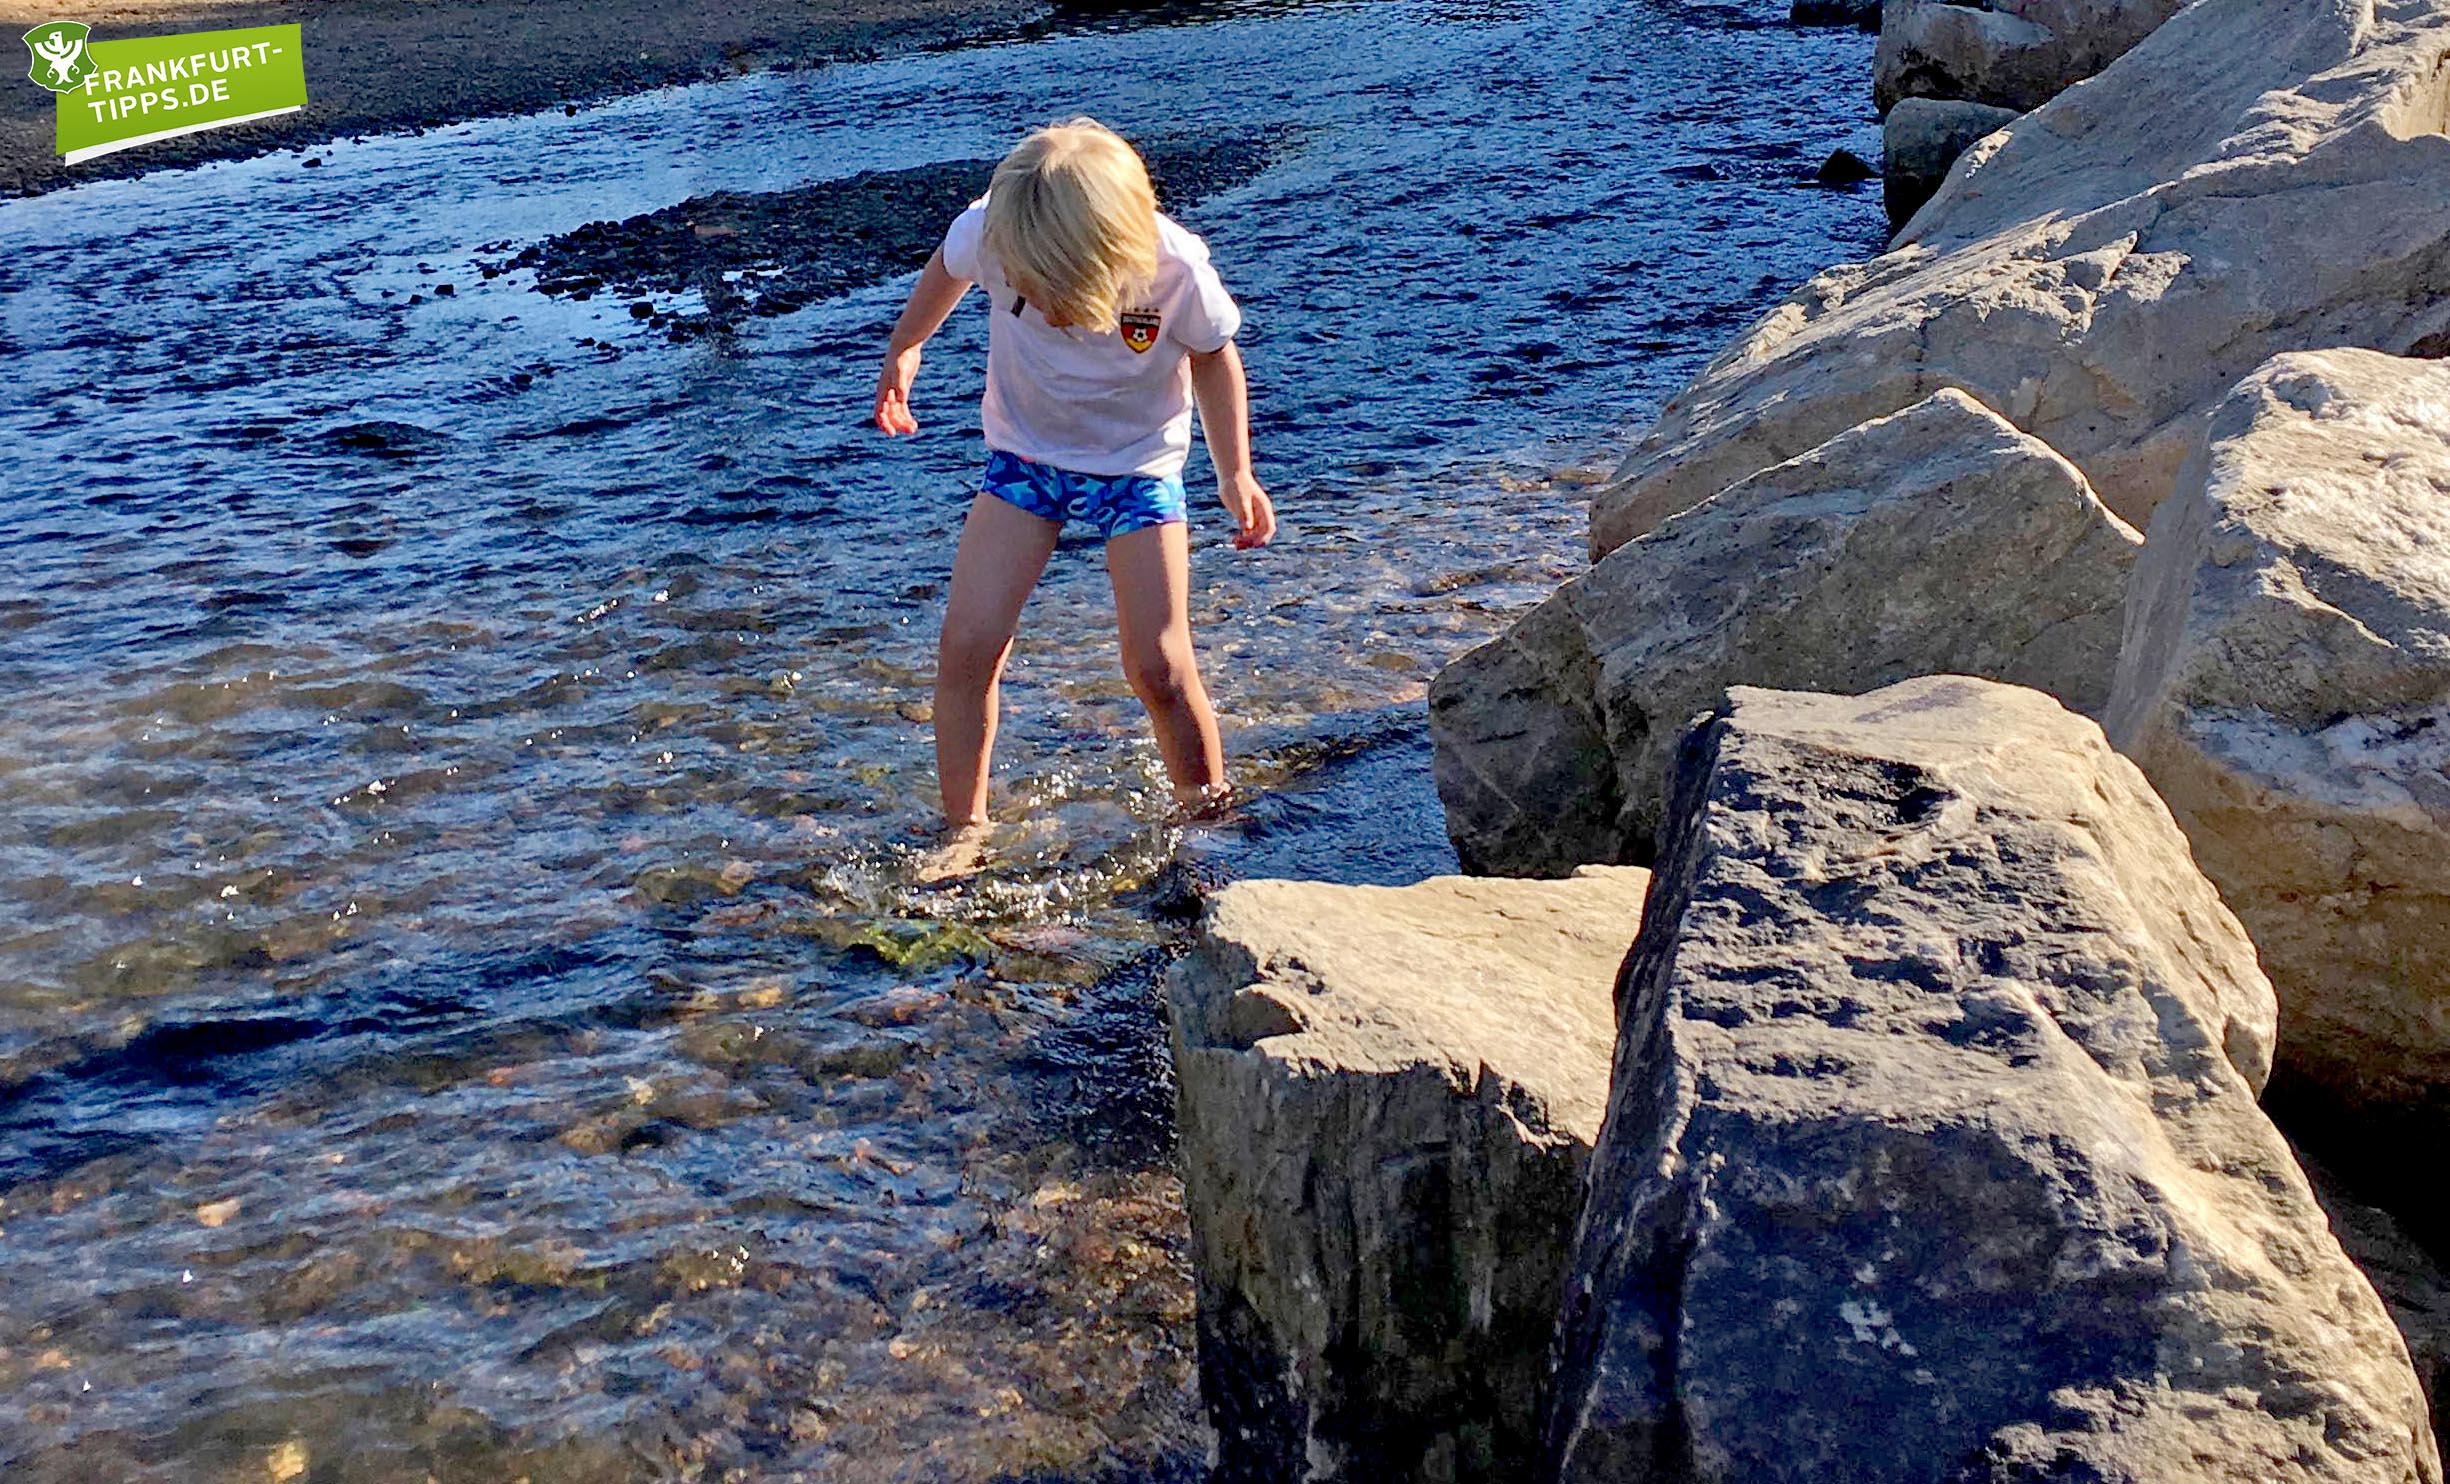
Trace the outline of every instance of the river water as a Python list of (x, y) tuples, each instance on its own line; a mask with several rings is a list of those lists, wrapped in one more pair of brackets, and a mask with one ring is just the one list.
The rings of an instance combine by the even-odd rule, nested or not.
[(1397, 882), (1450, 868), (1428, 784), (1419, 702), (1431, 671), (1577, 568), (1591, 471), (1733, 331), (1817, 267), (1878, 246), (1877, 199), (1811, 185), (1821, 156), (1867, 135), (1867, 37), (1786, 29), (1774, 6), (1371, 0), (1064, 25), (1033, 39), (645, 94), (606, 105), (96, 184), (0, 207), (0, 1267), (0, 1473), (25, 1481), (1191, 1479), (1202, 1450), (1155, 984), (1184, 906), (1158, 763), (1117, 666), (1097, 549), (1069, 537), (1024, 620), (998, 758), (996, 855), (955, 890), (910, 884), (911, 829), (933, 815), (927, 688), (935, 619), (975, 464), (982, 321), (974, 300), (929, 352), (917, 439), (888, 445), (863, 428), (877, 349), (909, 278), (857, 274), (796, 308), (682, 336), (701, 288), (549, 294), (506, 260), (561, 233), (719, 195), (736, 207), (854, 176), (994, 159), (1026, 125), (1076, 111), (1234, 163), (1172, 197), (1245, 305), (1259, 460), (1284, 522), (1274, 548), (1237, 554), (1208, 485), (1195, 478), (1194, 616), (1249, 808), (1192, 845), (1203, 870)]

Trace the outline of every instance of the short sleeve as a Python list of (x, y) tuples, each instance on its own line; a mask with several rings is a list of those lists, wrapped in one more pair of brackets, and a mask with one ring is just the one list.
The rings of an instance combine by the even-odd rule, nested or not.
[(1187, 272), (1181, 303), (1174, 318), (1173, 337), (1193, 352), (1210, 353), (1220, 349), (1237, 334), (1242, 314), (1210, 262), (1205, 246), (1195, 237), (1190, 237), (1183, 255)]
[(984, 229), (986, 197), (981, 196), (958, 215), (948, 229), (941, 245), (940, 253), (945, 270), (957, 278), (975, 282), (980, 276), (979, 258)]

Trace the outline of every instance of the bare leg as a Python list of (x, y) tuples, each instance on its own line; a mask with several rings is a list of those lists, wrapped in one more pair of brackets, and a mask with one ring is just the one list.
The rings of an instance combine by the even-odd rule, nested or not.
[(1107, 562), (1114, 591), (1125, 675), (1148, 710), (1177, 801), (1193, 805), (1214, 797), (1224, 786), (1224, 761), (1215, 718), (1198, 673), (1187, 610), (1188, 586), (1187, 527), (1178, 521), (1119, 534), (1106, 543)]
[(948, 826), (983, 825), (987, 819), (988, 770), (1000, 702), (1000, 681), (1021, 611), (1056, 543), (1060, 526), (983, 492), (974, 500), (958, 546), (940, 643), (934, 694), (934, 724), (941, 799)]

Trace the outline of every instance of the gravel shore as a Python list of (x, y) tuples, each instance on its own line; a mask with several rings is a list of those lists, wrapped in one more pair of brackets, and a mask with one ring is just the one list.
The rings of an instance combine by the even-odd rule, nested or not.
[(0, 91), (0, 193), (26, 196), (77, 182), (369, 133), (427, 127), (754, 71), (850, 59), (1018, 29), (1048, 13), (1043, 0), (728, 0), (719, 6), (670, 0), (350, 0), (326, 6), (285, 3), (197, 5), (170, 0), (17, 0), (0, 10), (0, 24), (12, 38), (44, 20), (82, 20), (100, 40), (295, 22), (301, 25), (310, 104), (302, 114), (148, 145), (68, 168), (54, 151), (54, 96), (21, 76)]

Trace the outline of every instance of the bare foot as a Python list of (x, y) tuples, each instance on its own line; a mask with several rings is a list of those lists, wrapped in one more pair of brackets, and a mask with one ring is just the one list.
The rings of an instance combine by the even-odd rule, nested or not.
[(1227, 817), (1240, 800), (1230, 781), (1220, 781), (1188, 794), (1177, 794), (1169, 816), (1169, 823), (1176, 824), (1213, 821)]
[(975, 874), (985, 852), (992, 825), (983, 821), (944, 825), (934, 845), (921, 853), (914, 864), (912, 879), (919, 884), (939, 884)]

